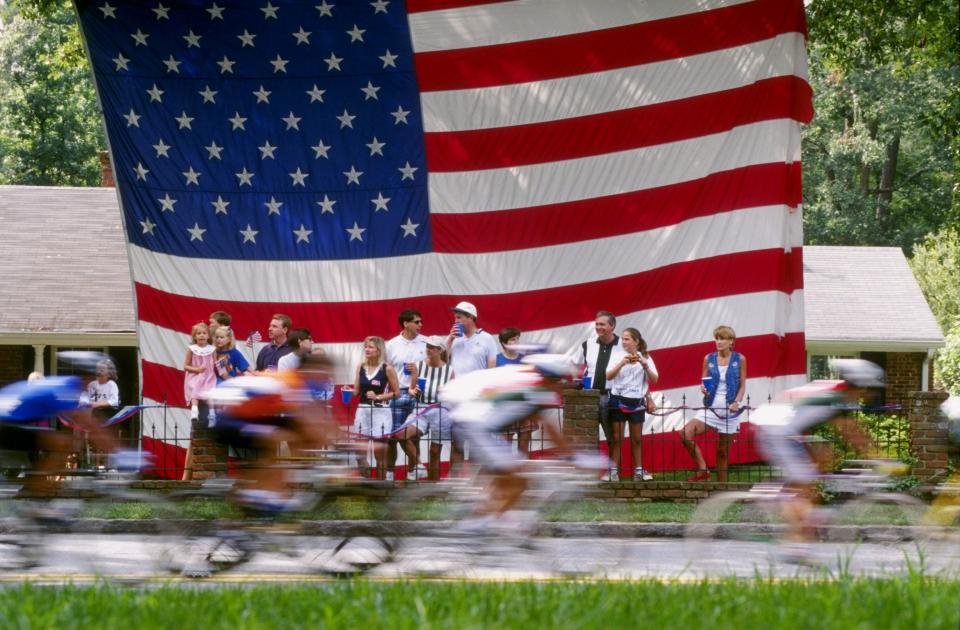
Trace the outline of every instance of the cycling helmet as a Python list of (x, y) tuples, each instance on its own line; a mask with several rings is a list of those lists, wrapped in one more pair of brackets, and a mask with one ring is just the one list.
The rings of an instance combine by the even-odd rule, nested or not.
[(557, 378), (576, 378), (582, 370), (582, 366), (575, 365), (568, 356), (559, 354), (532, 354), (523, 357), (522, 363), (533, 367), (536, 371), (545, 376)]
[(864, 388), (881, 388), (885, 386), (884, 379), (884, 369), (869, 361), (861, 359), (833, 359), (830, 363), (832, 369), (838, 373), (839, 378), (855, 387)]
[(60, 364), (65, 366), (75, 373), (88, 374), (92, 375), (96, 373), (98, 366), (104, 366), (111, 375), (115, 375), (116, 371), (114, 364), (110, 356), (100, 352), (92, 351), (63, 351), (57, 353), (57, 358)]

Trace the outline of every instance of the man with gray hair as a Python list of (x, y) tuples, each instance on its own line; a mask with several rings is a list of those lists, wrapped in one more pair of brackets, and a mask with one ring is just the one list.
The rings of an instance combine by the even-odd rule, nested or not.
[[(584, 341), (577, 352), (576, 359), (579, 364), (587, 365), (584, 377), (584, 389), (596, 389), (600, 394), (598, 400), (598, 423), (602, 428), (605, 436), (610, 436), (610, 428), (608, 416), (609, 390), (606, 379), (606, 372), (612, 353), (619, 343), (619, 337), (614, 332), (616, 325), (616, 317), (609, 311), (602, 310), (597, 312), (595, 319), (594, 328), (597, 336)], [(603, 480), (619, 481), (619, 471), (610, 471)]]

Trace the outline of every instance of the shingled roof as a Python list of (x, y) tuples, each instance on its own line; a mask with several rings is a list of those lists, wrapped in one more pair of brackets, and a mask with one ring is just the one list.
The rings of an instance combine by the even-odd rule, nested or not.
[(834, 348), (860, 349), (866, 351), (922, 351), (943, 346), (943, 334), (926, 301), (901, 249), (895, 247), (807, 246), (803, 248), (804, 268), (806, 335), (808, 350)]
[(135, 333), (135, 325), (132, 284), (115, 188), (0, 186), (0, 251), (4, 273), (0, 275), (0, 334), (9, 338), (10, 333)]

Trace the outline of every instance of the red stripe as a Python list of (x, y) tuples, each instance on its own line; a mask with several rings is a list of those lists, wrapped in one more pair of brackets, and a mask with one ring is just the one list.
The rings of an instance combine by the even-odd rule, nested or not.
[(143, 382), (143, 396), (150, 399), (176, 407), (188, 407), (184, 394), (184, 371), (148, 361), (141, 360), (141, 371)]
[(432, 172), (450, 172), (498, 168), (573, 159), (685, 140), (731, 130), (735, 127), (762, 121), (789, 118), (805, 123), (812, 118), (812, 91), (804, 79), (791, 75), (764, 80), (739, 88), (652, 105), (542, 123), (454, 132), (430, 132), (425, 134), (428, 169)]
[(435, 295), (363, 302), (319, 303), (253, 303), (210, 300), (167, 293), (140, 283), (135, 284), (140, 319), (162, 327), (186, 333), (196, 321), (205, 319), (213, 310), (224, 310), (232, 314), (234, 327), (242, 337), (251, 329), (264, 329), (274, 313), (287, 313), (297, 325), (309, 328), (318, 342), (354, 342), (369, 334), (392, 336), (397, 326), (396, 314), (405, 308), (416, 307), (422, 312), (426, 322), (424, 334), (446, 333), (452, 318), (449, 308), (463, 298), (473, 302), (481, 314), (481, 325), (493, 331), (511, 324), (525, 330), (536, 330), (592, 321), (598, 304), (614, 312), (626, 313), (686, 302), (763, 291), (791, 292), (802, 287), (802, 257), (798, 248), (789, 253), (779, 248), (744, 252), (674, 264), (639, 273), (593, 282), (519, 293), (469, 296)]
[[(804, 373), (806, 368), (804, 333), (790, 333), (781, 338), (773, 334), (737, 338), (736, 349), (747, 357), (748, 378), (772, 377)], [(661, 377), (654, 390), (664, 390), (694, 385), (700, 382), (703, 356), (716, 349), (713, 341), (663, 349), (652, 348), (651, 352)], [(165, 399), (176, 405), (174, 398), (178, 396), (182, 398), (182, 386), (184, 373), (180, 370), (142, 360), (144, 379), (144, 397), (159, 401)], [(696, 406), (700, 401), (687, 401), (687, 405)], [(766, 401), (751, 401), (755, 404)]]
[[(745, 337), (736, 339), (736, 350), (747, 357), (747, 378), (771, 377), (805, 373), (806, 365), (804, 333), (788, 333), (781, 338), (773, 334)], [(717, 349), (712, 341), (697, 344), (661, 349), (651, 348), (650, 352), (657, 366), (660, 378), (653, 390), (665, 390), (694, 385), (700, 382), (703, 357)], [(689, 406), (698, 406), (701, 400), (687, 401)], [(767, 401), (750, 401), (755, 404)]]
[(425, 92), (486, 87), (551, 79), (609, 70), (700, 54), (768, 39), (784, 33), (805, 31), (805, 19), (802, 2), (797, 1), (760, 0), (740, 5), (648, 22), (563, 36), (518, 42), (415, 54), (416, 73), (421, 90)]
[(407, 14), (438, 10), (455, 9), (482, 5), (503, 3), (514, 1), (512, 0), (406, 0)]
[(541, 247), (608, 237), (673, 225), (688, 219), (739, 209), (772, 205), (797, 206), (800, 202), (801, 164), (774, 163), (753, 166), (712, 174), (704, 178), (683, 183), (597, 198), (511, 210), (460, 214), (432, 214), (430, 218), (435, 251), (442, 253), (480, 253)]

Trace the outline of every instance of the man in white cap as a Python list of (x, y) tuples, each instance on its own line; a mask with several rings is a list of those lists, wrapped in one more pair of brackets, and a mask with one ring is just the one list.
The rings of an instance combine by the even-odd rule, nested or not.
[(498, 350), (497, 342), (494, 337), (477, 326), (478, 313), (476, 307), (471, 303), (462, 301), (450, 310), (454, 311), (455, 322), (447, 339), (447, 346), (451, 366), (455, 375), (461, 377), (473, 371), (495, 367)]

